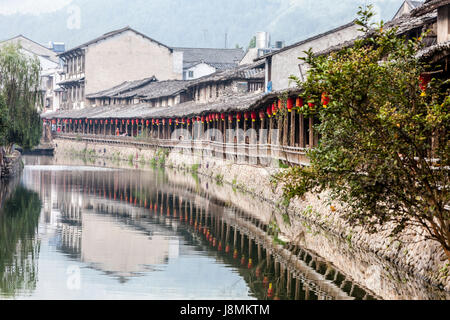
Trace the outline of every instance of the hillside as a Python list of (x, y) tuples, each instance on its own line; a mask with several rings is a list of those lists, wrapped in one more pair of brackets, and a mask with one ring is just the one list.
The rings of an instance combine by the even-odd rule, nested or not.
[[(66, 0), (71, 4), (52, 12), (33, 14), (3, 14), (0, 7), (0, 41), (21, 34), (46, 45), (49, 40), (66, 42), (68, 48), (80, 44), (104, 33), (128, 25), (170, 46), (205, 47), (225, 47), (225, 32), (228, 36), (228, 47), (233, 47), (237, 44), (246, 48), (251, 37), (258, 31), (270, 31), (273, 40), (283, 40), (288, 44), (354, 20), (358, 4), (365, 4), (364, 0), (272, 0), (126, 0)], [(392, 18), (403, 0), (374, 0), (377, 10), (385, 20)], [(71, 13), (74, 8), (80, 12), (80, 29), (70, 28)]]

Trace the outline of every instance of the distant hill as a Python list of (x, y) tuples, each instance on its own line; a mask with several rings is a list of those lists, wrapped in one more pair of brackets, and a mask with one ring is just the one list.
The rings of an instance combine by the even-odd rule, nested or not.
[[(202, 47), (225, 47), (225, 32), (229, 48), (238, 44), (245, 49), (253, 35), (258, 31), (267, 31), (271, 33), (272, 44), (275, 40), (283, 40), (288, 44), (352, 21), (355, 17), (358, 5), (367, 2), (363, 0), (191, 0), (73, 0), (70, 5), (51, 13), (44, 13), (37, 15), (0, 15), (0, 41), (21, 34), (46, 45), (50, 40), (67, 42), (66, 49), (78, 45), (102, 34), (128, 25), (169, 46)], [(387, 20), (391, 19), (403, 1), (399, 0), (374, 0), (381, 17)], [(68, 9), (71, 5), (80, 8), (80, 29), (71, 29), (66, 26), (70, 16)]]

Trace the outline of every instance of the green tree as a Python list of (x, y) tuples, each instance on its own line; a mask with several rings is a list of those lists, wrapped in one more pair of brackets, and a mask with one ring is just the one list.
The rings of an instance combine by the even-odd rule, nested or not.
[(254, 36), (250, 41), (248, 47), (249, 49), (254, 48), (256, 48), (256, 36)]
[(6, 121), (6, 132), (1, 135), (2, 143), (6, 148), (7, 152), (11, 151), (13, 144), (17, 144), (26, 149), (31, 148), (39, 143), (41, 132), (41, 123), (38, 111), (41, 105), (40, 78), (40, 64), (38, 58), (29, 58), (20, 51), (20, 46), (14, 45), (6, 45), (0, 51), (0, 94), (7, 107), (7, 116), (2, 120), (2, 124)]
[(283, 183), (285, 196), (289, 199), (300, 196), (309, 191), (318, 192), (329, 190), (331, 199), (345, 203), (347, 209), (345, 216), (350, 222), (364, 225), (374, 232), (381, 223), (392, 222), (395, 226), (394, 234), (400, 232), (407, 226), (419, 226), (425, 230), (428, 238), (438, 241), (450, 260), (450, 214), (444, 207), (449, 203), (450, 105), (448, 73), (432, 79), (425, 75), (433, 68), (418, 60), (417, 54), (422, 47), (421, 38), (411, 40), (396, 36), (396, 29), (384, 30), (382, 21), (376, 28), (369, 24), (372, 12), (370, 7), (367, 11), (360, 9), (360, 24), (366, 36), (352, 47), (343, 49), (328, 56), (314, 56), (310, 50), (304, 60), (310, 65), (306, 81), (302, 83), (293, 77), (303, 89), (301, 95), (306, 103), (299, 111), (305, 115), (317, 117), (321, 122), (315, 127), (320, 137), (319, 146), (309, 152), (311, 167), (295, 167), (278, 175), (279, 181)]

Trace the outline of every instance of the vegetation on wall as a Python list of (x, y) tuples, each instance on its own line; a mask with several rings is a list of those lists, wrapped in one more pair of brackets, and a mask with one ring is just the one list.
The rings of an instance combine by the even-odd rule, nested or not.
[(450, 212), (444, 208), (450, 201), (449, 191), (450, 119), (449, 110), (450, 104), (448, 75), (436, 73), (433, 79), (428, 72), (431, 67), (417, 59), (417, 54), (422, 47), (422, 37), (410, 40), (396, 36), (396, 29), (384, 30), (382, 22), (375, 26), (369, 22), (374, 14), (369, 6), (367, 10), (360, 8), (358, 23), (367, 36), (350, 48), (345, 48), (328, 56), (314, 56), (310, 51), (304, 60), (311, 66), (304, 84), (294, 78), (303, 89), (301, 96), (305, 102), (300, 111), (307, 116), (315, 116), (321, 121), (315, 128), (320, 136), (319, 146), (309, 152), (311, 167), (293, 167), (278, 175), (278, 182), (282, 182), (285, 195), (289, 200), (310, 191), (319, 192), (329, 189), (331, 198), (346, 204), (345, 216), (350, 222), (364, 225), (374, 232), (379, 225), (390, 222), (395, 224), (394, 234), (409, 226), (418, 226), (424, 229), (428, 238), (438, 241), (450, 260)]

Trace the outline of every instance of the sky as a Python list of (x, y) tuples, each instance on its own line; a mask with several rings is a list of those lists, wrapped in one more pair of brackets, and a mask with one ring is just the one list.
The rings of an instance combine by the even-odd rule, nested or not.
[(371, 3), (378, 14), (377, 19), (390, 20), (404, 0), (0, 0), (0, 41), (21, 34), (46, 45), (50, 40), (66, 42), (68, 48), (78, 45), (113, 30), (129, 26), (169, 46), (206, 47), (223, 47), (226, 33), (228, 47), (240, 46), (245, 48), (257, 31), (269, 31), (273, 40), (282, 40), (287, 45), (350, 22), (355, 18), (358, 6)]

